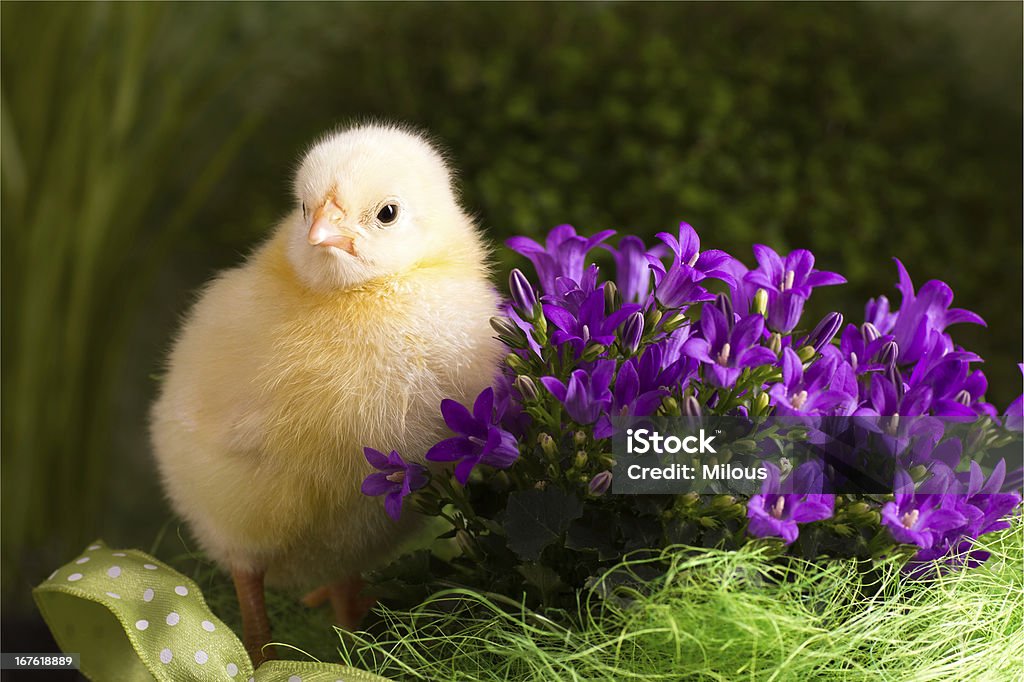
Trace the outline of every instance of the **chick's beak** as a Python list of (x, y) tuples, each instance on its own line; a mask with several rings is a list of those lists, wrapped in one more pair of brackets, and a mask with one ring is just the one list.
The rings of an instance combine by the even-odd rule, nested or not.
[(357, 232), (341, 224), (344, 215), (340, 207), (333, 200), (329, 200), (315, 211), (308, 235), (309, 245), (326, 247), (331, 246), (341, 249), (353, 257), (357, 256), (355, 245), (355, 239), (359, 236)]

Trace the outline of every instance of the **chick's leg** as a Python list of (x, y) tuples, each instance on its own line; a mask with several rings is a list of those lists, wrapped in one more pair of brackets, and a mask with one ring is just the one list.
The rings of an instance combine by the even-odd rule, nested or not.
[(336, 624), (345, 629), (351, 631), (356, 630), (363, 619), (377, 600), (360, 594), (366, 585), (358, 573), (347, 578), (331, 584), (328, 588), (330, 601), (334, 612)]
[(264, 589), (264, 575), (262, 571), (257, 572), (233, 570), (232, 575), (241, 612), (244, 645), (255, 667), (260, 665), (263, 661), (275, 657), (273, 647), (266, 647), (271, 638), (269, 619), (266, 611)]
[(301, 600), (304, 605), (311, 608), (316, 608), (329, 600), (331, 604), (334, 615), (335, 624), (349, 631), (356, 630), (362, 620), (376, 602), (373, 598), (365, 597), (360, 594), (365, 585), (359, 574), (321, 587), (305, 595)]

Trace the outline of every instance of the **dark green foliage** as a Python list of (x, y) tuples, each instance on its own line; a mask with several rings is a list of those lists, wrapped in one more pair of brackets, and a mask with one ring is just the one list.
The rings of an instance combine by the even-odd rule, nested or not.
[[(994, 29), (1021, 26), (1021, 7), (1011, 3), (970, 7), (970, 31), (928, 19), (951, 14), (952, 6), (903, 12), (864, 4), (432, 4), (26, 5), (3, 3), (3, 160), (4, 592), (35, 582), (100, 531), (117, 544), (143, 543), (164, 514), (146, 449), (145, 410), (168, 338), (195, 289), (215, 268), (234, 264), (291, 204), (289, 174), (303, 147), (333, 125), (373, 116), (406, 121), (429, 130), (451, 151), (466, 203), (497, 242), (513, 233), (539, 234), (565, 221), (588, 233), (610, 226), (648, 236), (683, 218), (697, 226), (707, 243), (743, 254), (755, 240), (784, 249), (806, 246), (851, 281), (818, 297), (811, 316), (832, 308), (854, 310), (869, 294), (894, 294), (891, 256), (902, 257), (918, 283), (940, 276), (957, 291), (957, 304), (980, 312), (990, 330), (958, 329), (957, 338), (986, 358), (992, 400), (1003, 407), (1017, 393), (1021, 302), (1020, 38)], [(501, 249), (502, 271), (513, 261)]]

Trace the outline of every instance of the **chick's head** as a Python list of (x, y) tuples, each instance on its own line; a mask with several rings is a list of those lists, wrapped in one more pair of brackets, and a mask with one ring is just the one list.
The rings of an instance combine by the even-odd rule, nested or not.
[(367, 125), (336, 132), (316, 143), (303, 158), (295, 179), (296, 208), (281, 228), (288, 231), (288, 258), (298, 277), (309, 287), (319, 290), (352, 288), (381, 277), (400, 273), (442, 255), (454, 244), (476, 238), (472, 221), (464, 214), (455, 197), (450, 172), (439, 152), (420, 136), (395, 126)]

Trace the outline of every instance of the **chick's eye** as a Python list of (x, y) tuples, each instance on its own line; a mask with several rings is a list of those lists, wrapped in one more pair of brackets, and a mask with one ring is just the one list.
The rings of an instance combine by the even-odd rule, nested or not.
[(394, 223), (398, 216), (398, 207), (394, 204), (387, 204), (381, 208), (377, 215), (377, 219), (381, 224), (386, 225)]

